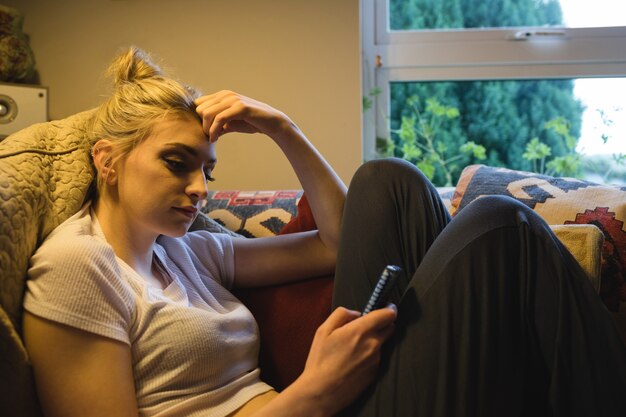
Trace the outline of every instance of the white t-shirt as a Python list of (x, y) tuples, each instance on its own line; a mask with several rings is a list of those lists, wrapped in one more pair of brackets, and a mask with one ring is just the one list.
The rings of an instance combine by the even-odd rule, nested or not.
[(150, 285), (113, 252), (88, 204), (80, 211), (54, 230), (31, 259), (24, 308), (34, 315), (126, 343), (130, 346), (137, 402), (141, 416), (224, 416), (235, 410), (256, 395), (266, 392), (272, 387), (260, 381), (258, 365), (259, 337), (257, 325), (249, 310), (226, 289), (232, 287), (234, 272), (234, 256), (231, 236), (200, 231), (191, 232), (180, 238), (159, 237), (154, 253), (170, 280), (164, 290)]

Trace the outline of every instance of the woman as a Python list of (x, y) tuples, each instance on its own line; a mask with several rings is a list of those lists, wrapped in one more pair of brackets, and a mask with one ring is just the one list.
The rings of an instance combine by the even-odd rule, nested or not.
[[(551, 409), (567, 413), (561, 395), (575, 392), (588, 383), (610, 384), (603, 393), (573, 403), (599, 410), (596, 400), (614, 399), (624, 375), (624, 348), (579, 267), (532, 211), (509, 200), (485, 199), (467, 208), (452, 223), (431, 184), (409, 164), (393, 160), (367, 164), (356, 173), (344, 211), (346, 189), (330, 167), (286, 115), (258, 101), (228, 91), (202, 96), (163, 75), (142, 51), (132, 48), (112, 64), (117, 89), (93, 119), (93, 157), (98, 183), (98, 197), (53, 232), (33, 258), (25, 301), (24, 338), (33, 363), (39, 396), (46, 416), (257, 416), (404, 415), (495, 415), (520, 405), (529, 416)], [(289, 160), (307, 194), (319, 231), (262, 239), (238, 239), (201, 232), (186, 233), (203, 201), (216, 161), (215, 142), (226, 132), (262, 133), (273, 139)], [(280, 394), (260, 380), (257, 366), (258, 334), (253, 317), (226, 288), (262, 286), (331, 273), (336, 265), (335, 310), (316, 333), (303, 374)], [(361, 317), (359, 312), (384, 264), (400, 264), (406, 271), (393, 295), (401, 313), (392, 305)], [(597, 353), (613, 361), (583, 367), (588, 380), (576, 385), (563, 380), (562, 349), (577, 360), (597, 361)], [(583, 309), (589, 318), (571, 320), (557, 301)], [(561, 344), (573, 340), (602, 340), (600, 346), (582, 350)], [(545, 323), (533, 319), (536, 313), (545, 313)], [(562, 329), (580, 331), (573, 336)]]

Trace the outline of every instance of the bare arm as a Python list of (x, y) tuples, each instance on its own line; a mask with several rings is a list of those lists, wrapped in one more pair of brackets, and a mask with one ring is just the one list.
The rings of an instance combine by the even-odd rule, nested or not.
[[(24, 335), (26, 344), (35, 372), (35, 378), (40, 401), (46, 417), (111, 417), (138, 417), (132, 373), (130, 350), (125, 344), (56, 323), (25, 313), (24, 322)], [(380, 347), (392, 332), (396, 314), (394, 309), (381, 309), (362, 317), (356, 312), (338, 308), (318, 330), (314, 339), (304, 371), (298, 379), (256, 413), (255, 417), (320, 416), (331, 416), (352, 402), (356, 397), (374, 378), (380, 359)]]
[(41, 405), (46, 417), (108, 417), (112, 416), (127, 417), (138, 417), (131, 363), (130, 347), (122, 343), (40, 318), (25, 311), (24, 322), (24, 335), (26, 347), (33, 365), (37, 390)]
[(263, 133), (273, 139), (285, 154), (305, 191), (318, 228), (318, 232), (236, 242), (235, 251), (236, 273), (235, 283), (239, 286), (258, 286), (330, 273), (334, 269), (339, 239), (341, 219), (346, 191), (345, 186), (329, 165), (298, 128), (285, 114), (265, 104), (229, 91), (223, 91), (197, 99), (197, 112), (203, 119), (204, 130), (213, 142), (227, 132)]
[[(329, 273), (334, 269), (339, 242), (341, 218), (345, 199), (346, 188), (323, 158), (287, 116), (263, 103), (226, 91), (198, 99), (197, 111), (202, 117), (204, 130), (213, 142), (226, 132), (264, 133), (275, 141), (289, 160), (307, 195), (319, 230), (261, 239), (235, 239), (235, 284), (239, 286), (256, 286)], [(375, 311), (363, 317), (357, 312), (338, 307), (317, 330), (304, 371), (298, 379), (256, 413), (256, 417), (319, 416), (331, 416), (351, 403), (373, 379), (379, 364), (381, 344), (391, 335), (396, 314), (395, 309), (388, 308)]]

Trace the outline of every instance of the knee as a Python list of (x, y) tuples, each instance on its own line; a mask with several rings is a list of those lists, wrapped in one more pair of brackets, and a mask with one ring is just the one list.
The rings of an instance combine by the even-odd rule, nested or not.
[(542, 218), (526, 205), (512, 197), (500, 195), (491, 195), (479, 198), (468, 205), (465, 209), (471, 217), (486, 219), (511, 225), (516, 225), (525, 224), (530, 226), (543, 228), (545, 224)]
[(386, 158), (369, 161), (360, 166), (353, 177), (350, 188), (357, 187), (363, 187), (370, 190), (377, 187), (388, 187), (396, 185), (410, 185), (410, 187), (423, 188), (421, 187), (434, 188), (426, 176), (414, 165), (407, 161), (397, 158)]
[(486, 213), (488, 212), (493, 214), (498, 213), (514, 213), (518, 210), (526, 211), (526, 209), (530, 210), (526, 205), (511, 197), (503, 195), (487, 195), (476, 199), (469, 204), (467, 208), (471, 207), (475, 210), (479, 210)]

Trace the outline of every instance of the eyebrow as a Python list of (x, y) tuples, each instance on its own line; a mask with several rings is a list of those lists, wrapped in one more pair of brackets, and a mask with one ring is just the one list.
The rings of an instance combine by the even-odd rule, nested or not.
[[(164, 145), (170, 148), (176, 148), (181, 149), (188, 153), (189, 154), (194, 157), (199, 157), (199, 155), (198, 151), (194, 148), (186, 144), (176, 142), (172, 143), (168, 143)], [(216, 158), (208, 158), (207, 161), (210, 164), (214, 164), (218, 161), (217, 160)]]

